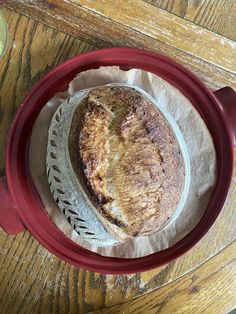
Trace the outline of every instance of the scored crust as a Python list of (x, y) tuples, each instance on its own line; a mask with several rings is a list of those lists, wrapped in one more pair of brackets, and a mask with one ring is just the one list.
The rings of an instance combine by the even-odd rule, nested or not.
[(185, 179), (184, 162), (177, 139), (171, 128), (162, 113), (145, 97), (134, 89), (127, 87), (100, 87), (89, 92), (87, 99), (87, 107), (77, 141), (78, 155), (77, 162), (80, 158), (83, 168), (83, 172), (88, 188), (87, 192), (93, 200), (98, 216), (109, 232), (119, 240), (134, 236), (149, 235), (161, 229), (170, 219), (178, 205), (181, 198)]
[(127, 238), (127, 234), (126, 234), (118, 227), (110, 223), (104, 216), (100, 214), (100, 212), (96, 210), (96, 203), (93, 207), (94, 200), (94, 196), (90, 187), (87, 183), (86, 178), (84, 174), (83, 165), (80, 157), (78, 153), (78, 136), (81, 131), (81, 125), (88, 107), (88, 97), (84, 97), (75, 110), (71, 124), (69, 136), (68, 141), (68, 145), (70, 157), (73, 169), (79, 183), (86, 195), (88, 203), (95, 212), (98, 217), (104, 226), (109, 230), (110, 234), (118, 240), (123, 241)]

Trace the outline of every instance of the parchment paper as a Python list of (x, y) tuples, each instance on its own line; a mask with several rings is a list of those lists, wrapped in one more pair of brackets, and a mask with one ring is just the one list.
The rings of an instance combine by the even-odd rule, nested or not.
[[(137, 69), (132, 69), (128, 71), (123, 71), (116, 67), (102, 67), (99, 69), (86, 71), (79, 74), (70, 84), (67, 92), (57, 94), (44, 106), (37, 119), (33, 128), (29, 150), (29, 156), (30, 172), (34, 183), (38, 191), (45, 209), (58, 228), (67, 236), (80, 245), (90, 250), (105, 256), (124, 257), (141, 257), (167, 248), (173, 245), (191, 231), (197, 224), (203, 215), (207, 205), (216, 180), (216, 154), (211, 136), (203, 121), (188, 99), (178, 90), (167, 82), (153, 74)], [(131, 84), (135, 85), (143, 89), (158, 101), (160, 105), (166, 108), (175, 119), (182, 133), (188, 150), (191, 167), (191, 178), (190, 189), (186, 204), (176, 220), (166, 228), (148, 237), (138, 237), (115, 246), (101, 247), (95, 246), (84, 240), (74, 231), (57, 206), (51, 194), (47, 178), (45, 165), (46, 163), (46, 151), (49, 125), (53, 114), (61, 103), (69, 96), (79, 90), (87, 88), (116, 82)]]

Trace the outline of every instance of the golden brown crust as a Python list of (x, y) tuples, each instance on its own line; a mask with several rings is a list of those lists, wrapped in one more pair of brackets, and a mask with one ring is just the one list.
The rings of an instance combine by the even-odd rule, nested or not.
[(175, 136), (168, 123), (161, 113), (156, 109), (150, 101), (138, 92), (129, 87), (101, 87), (91, 91), (88, 96), (88, 108), (85, 114), (79, 140), (79, 151), (88, 185), (95, 199), (97, 210), (110, 224), (114, 224), (129, 236), (148, 235), (153, 233), (162, 227), (173, 214), (181, 198), (184, 182), (184, 162)]
[(83, 189), (88, 199), (87, 199), (90, 205), (92, 210), (94, 210), (100, 220), (113, 237), (121, 241), (127, 240), (127, 235), (121, 229), (110, 222), (96, 209), (97, 199), (86, 179), (84, 174), (83, 165), (80, 157), (78, 153), (78, 142), (82, 124), (88, 105), (88, 99), (86, 96), (79, 104), (76, 109), (71, 123), (70, 132), (68, 141), (68, 145), (71, 163), (79, 184)]

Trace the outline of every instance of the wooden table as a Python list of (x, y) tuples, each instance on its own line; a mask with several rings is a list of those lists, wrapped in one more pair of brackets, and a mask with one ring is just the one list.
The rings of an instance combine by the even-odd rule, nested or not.
[[(5, 141), (10, 124), (18, 107), (33, 85), (47, 72), (61, 62), (77, 54), (102, 47), (119, 46), (142, 47), (170, 56), (194, 72), (213, 90), (228, 85), (236, 88), (236, 4), (235, 0), (185, 1), (168, 1), (102, 0), (98, 1), (82, 0), (17, 0), (0, 0), (1, 8), (9, 27), (9, 39), (7, 51), (0, 63), (0, 175), (4, 175)], [(89, 272), (71, 266), (52, 255), (33, 238), (28, 231), (14, 237), (0, 230), (0, 313), (80, 313), (99, 310), (100, 313), (226, 313), (236, 307), (236, 196), (235, 173), (227, 200), (221, 215), (208, 234), (190, 251), (178, 260), (158, 269), (128, 276), (103, 275)]]

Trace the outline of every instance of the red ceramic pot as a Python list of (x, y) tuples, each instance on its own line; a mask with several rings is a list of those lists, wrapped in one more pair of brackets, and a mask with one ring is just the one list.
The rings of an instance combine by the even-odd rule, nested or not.
[[(51, 252), (67, 262), (91, 271), (114, 274), (125, 274), (146, 271), (172, 261), (193, 247), (206, 233), (214, 223), (224, 204), (232, 177), (234, 148), (236, 141), (236, 94), (231, 88), (227, 87), (213, 93), (194, 75), (189, 71), (169, 58), (152, 52), (139, 49), (123, 48), (112, 48), (94, 51), (77, 56), (58, 66), (37, 83), (19, 109), (12, 124), (8, 141), (6, 161), (6, 177), (0, 179), (0, 225), (7, 233), (15, 235), (26, 229), (44, 246)], [(217, 156), (217, 163), (218, 169), (216, 186), (204, 215), (198, 225), (186, 236), (173, 246), (163, 251), (139, 258), (122, 258), (104, 257), (81, 247), (66, 237), (54, 224), (47, 215), (30, 178), (27, 159), (28, 155), (28, 146), (33, 125), (40, 111), (47, 101), (57, 92), (65, 90), (77, 73), (85, 70), (109, 65), (117, 65), (124, 69), (139, 68), (156, 74), (175, 86), (188, 98), (204, 120), (213, 138)]]

